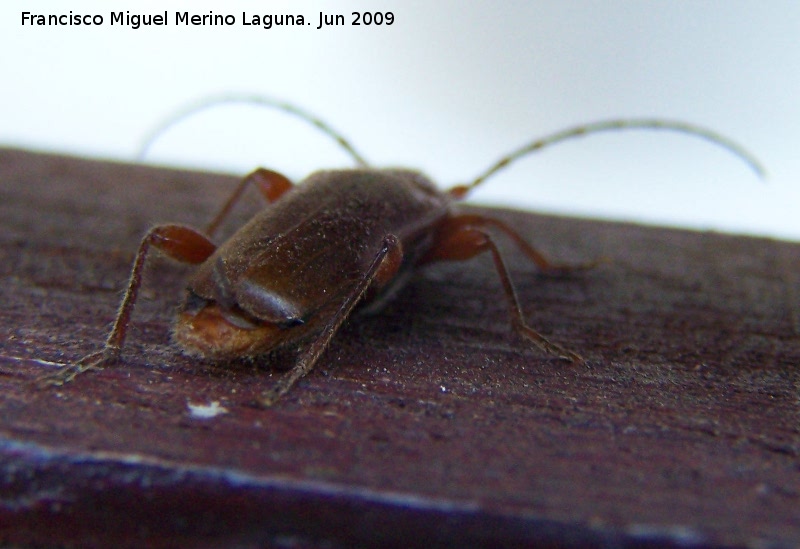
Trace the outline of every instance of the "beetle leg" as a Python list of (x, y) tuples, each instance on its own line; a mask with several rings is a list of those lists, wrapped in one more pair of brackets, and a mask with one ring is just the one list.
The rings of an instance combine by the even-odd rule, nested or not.
[(362, 298), (372, 283), (381, 279), (384, 273), (396, 271), (397, 266), (402, 262), (403, 254), (400, 242), (396, 236), (389, 234), (384, 237), (382, 245), (369, 268), (345, 297), (337, 309), (320, 332), (298, 359), (295, 365), (277, 384), (262, 396), (260, 404), (268, 408), (285, 394), (303, 377), (310, 372), (342, 324), (351, 314), (354, 308)]
[(423, 259), (424, 262), (443, 260), (466, 260), (486, 251), (490, 251), (507, 300), (513, 328), (518, 333), (549, 354), (568, 359), (574, 362), (583, 362), (583, 358), (576, 353), (552, 342), (529, 326), (525, 321), (523, 313), (506, 265), (498, 248), (491, 236), (483, 227), (498, 228), (511, 237), (520, 248), (539, 268), (548, 272), (561, 272), (589, 268), (592, 264), (574, 266), (553, 264), (547, 260), (537, 251), (524, 241), (521, 236), (506, 225), (499, 221), (472, 214), (464, 214), (447, 219), (438, 228), (434, 246)]
[[(437, 241), (444, 243), (449, 240), (451, 234), (460, 233), (464, 227), (475, 228), (487, 227), (500, 230), (509, 237), (522, 252), (544, 273), (556, 275), (591, 269), (606, 261), (605, 259), (600, 259), (589, 262), (576, 264), (564, 264), (551, 262), (523, 239), (520, 235), (505, 223), (499, 220), (474, 214), (460, 214), (445, 220), (438, 230)], [(457, 243), (436, 246), (423, 258), (422, 263), (440, 260), (468, 259), (483, 251), (482, 248), (475, 253), (470, 245), (462, 251)], [(455, 236), (455, 240), (468, 238), (464, 235)]]
[(178, 225), (162, 225), (150, 229), (141, 242), (133, 264), (128, 285), (112, 329), (102, 350), (86, 356), (78, 362), (42, 379), (48, 384), (59, 385), (68, 382), (84, 371), (100, 369), (117, 361), (124, 342), (141, 283), (144, 264), (151, 245), (168, 256), (183, 263), (198, 264), (206, 260), (215, 250), (215, 245), (199, 232), (189, 227)]
[(293, 183), (285, 176), (277, 172), (263, 168), (259, 168), (254, 171), (241, 180), (229, 198), (206, 229), (206, 234), (210, 236), (214, 234), (225, 219), (241, 196), (248, 185), (255, 184), (265, 199), (270, 203), (275, 201), (288, 190), (293, 187)]

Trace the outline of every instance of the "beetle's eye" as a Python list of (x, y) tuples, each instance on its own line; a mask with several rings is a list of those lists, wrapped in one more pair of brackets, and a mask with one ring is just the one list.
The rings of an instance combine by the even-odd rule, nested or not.
[(192, 315), (195, 315), (209, 303), (209, 301), (199, 296), (190, 290), (188, 290), (187, 295), (179, 311)]

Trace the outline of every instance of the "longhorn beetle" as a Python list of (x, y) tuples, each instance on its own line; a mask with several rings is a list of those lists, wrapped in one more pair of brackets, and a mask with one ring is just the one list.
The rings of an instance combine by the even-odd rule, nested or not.
[[(495, 242), (496, 235), (507, 237), (542, 271), (556, 273), (585, 268), (592, 264), (567, 266), (549, 262), (506, 223), (474, 213), (459, 213), (453, 205), (483, 182), (515, 160), (550, 145), (579, 136), (623, 129), (671, 130), (704, 138), (730, 151), (761, 175), (759, 163), (742, 147), (709, 130), (682, 122), (659, 119), (615, 119), (574, 127), (537, 139), (506, 155), (473, 180), (442, 192), (423, 174), (409, 169), (380, 169), (370, 167), (343, 136), (315, 116), (291, 104), (262, 97), (227, 97), (199, 103), (166, 121), (154, 135), (192, 113), (223, 102), (245, 102), (262, 104), (291, 114), (311, 124), (338, 142), (360, 167), (353, 169), (315, 172), (298, 185), (273, 170), (258, 169), (243, 179), (204, 232), (183, 225), (167, 224), (151, 228), (141, 241), (122, 303), (104, 348), (47, 378), (50, 383), (61, 385), (84, 371), (100, 369), (118, 361), (142, 279), (143, 267), (151, 246), (178, 261), (198, 266), (188, 282), (187, 297), (179, 310), (173, 338), (189, 354), (220, 361), (261, 355), (283, 346), (296, 345), (301, 348), (293, 368), (262, 396), (262, 404), (269, 407), (312, 368), (357, 305), (370, 302), (402, 283), (409, 271), (435, 261), (465, 260), (487, 251), (491, 256), (507, 302), (513, 330), (547, 353), (580, 363), (580, 355), (549, 340), (527, 324), (504, 260)], [(210, 240), (248, 185), (255, 185), (270, 203), (224, 243), (217, 246)]]

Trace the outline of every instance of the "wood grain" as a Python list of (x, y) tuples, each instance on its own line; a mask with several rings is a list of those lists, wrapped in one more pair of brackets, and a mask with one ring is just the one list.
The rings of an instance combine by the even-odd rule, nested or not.
[[(489, 257), (421, 270), (380, 315), (357, 317), (339, 334), (315, 371), (273, 409), (261, 410), (251, 404), (293, 360), (288, 352), (257, 364), (212, 364), (183, 356), (170, 339), (171, 314), (181, 298), (187, 268), (159, 259), (149, 269), (121, 365), (44, 391), (32, 381), (99, 348), (113, 319), (139, 237), (154, 222), (173, 221), (203, 227), (236, 181), (228, 176), (127, 165), (5, 149), (0, 152), (0, 536), (3, 545), (150, 546), (378, 545), (383, 546), (529, 545), (726, 546), (757, 544), (800, 545), (800, 345), (798, 334), (799, 245), (771, 240), (554, 217), (504, 210), (478, 209), (511, 223), (552, 260), (579, 262), (602, 256), (611, 261), (587, 273), (559, 278), (542, 276), (510, 244), (503, 249), (530, 325), (589, 359), (580, 367), (544, 355), (512, 335), (502, 294)], [(192, 414), (192, 407), (216, 404), (225, 412), (206, 420)], [(241, 220), (261, 204), (256, 192), (238, 212)]]

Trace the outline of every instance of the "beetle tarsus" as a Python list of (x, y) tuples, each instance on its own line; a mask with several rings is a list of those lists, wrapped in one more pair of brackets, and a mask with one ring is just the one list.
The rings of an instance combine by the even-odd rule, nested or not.
[(258, 403), (259, 407), (264, 408), (270, 408), (284, 395), (291, 389), (302, 376), (291, 375), (295, 372), (300, 370), (293, 370), (283, 378), (273, 387), (269, 390), (263, 393)]
[(516, 329), (520, 332), (522, 336), (533, 343), (539, 348), (546, 353), (562, 359), (567, 360), (574, 364), (581, 364), (585, 363), (585, 359), (577, 353), (552, 342), (525, 324), (520, 324)]
[(38, 380), (41, 385), (50, 386), (61, 386), (72, 381), (80, 374), (90, 371), (101, 371), (107, 366), (111, 365), (118, 361), (121, 350), (117, 347), (106, 346), (103, 350), (89, 354), (76, 363), (65, 367), (54, 373), (42, 377)]

